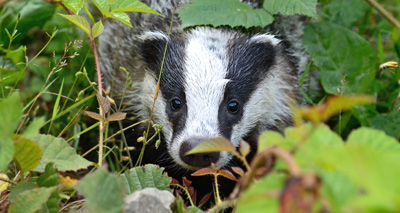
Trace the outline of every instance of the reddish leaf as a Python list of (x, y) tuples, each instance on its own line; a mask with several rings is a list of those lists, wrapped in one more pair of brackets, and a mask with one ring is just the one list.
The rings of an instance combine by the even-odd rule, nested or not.
[(221, 170), (217, 172), (219, 173), (218, 174), (224, 177), (234, 181), (238, 181), (234, 175), (230, 172), (226, 170)]
[(197, 193), (194, 188), (194, 187), (191, 186), (187, 188), (187, 189), (192, 200), (195, 205), (197, 197)]
[(202, 168), (191, 174), (193, 176), (198, 176), (213, 175), (217, 172), (215, 169), (209, 168)]
[(120, 121), (125, 119), (126, 118), (126, 114), (128, 113), (117, 112), (115, 113), (114, 113), (107, 117), (107, 121)]
[(231, 168), (233, 171), (234, 172), (240, 176), (243, 176), (245, 173), (243, 169), (239, 167), (233, 167)]
[(104, 118), (99, 114), (94, 112), (89, 111), (85, 111), (86, 114), (90, 117), (96, 120), (105, 122)]
[(98, 100), (100, 106), (104, 111), (104, 113), (108, 113), (110, 109), (111, 103), (106, 97), (104, 97), (99, 93), (97, 93), (96, 96)]
[(185, 187), (189, 187), (191, 185), (192, 181), (188, 180), (186, 177), (182, 177), (182, 180)]
[(204, 204), (211, 198), (212, 194), (212, 192), (211, 192), (207, 194), (201, 198), (198, 204), (198, 206), (200, 206)]
[(170, 185), (175, 185), (173, 184), (178, 185), (179, 185), (179, 181), (173, 178), (171, 178), (171, 182)]

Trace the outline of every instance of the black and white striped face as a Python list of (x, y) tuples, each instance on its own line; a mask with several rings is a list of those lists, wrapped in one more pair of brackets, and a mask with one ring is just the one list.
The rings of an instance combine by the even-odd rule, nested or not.
[[(219, 166), (228, 166), (233, 156), (227, 152), (202, 154), (186, 156), (186, 152), (205, 140), (216, 137), (224, 137), (228, 139), (237, 147), (242, 139), (267, 129), (276, 127), (290, 121), (289, 101), (293, 97), (291, 93), (294, 80), (293, 69), (284, 54), (279, 40), (271, 35), (265, 34), (249, 37), (231, 32), (208, 28), (198, 28), (181, 35), (172, 35), (169, 39), (161, 80), (161, 86), (154, 113), (155, 122), (164, 126), (162, 132), (167, 145), (169, 154), (177, 164), (188, 169), (196, 169), (209, 166), (212, 162)], [(143, 36), (142, 55), (149, 70), (146, 74), (143, 85), (143, 104), (151, 110), (158, 75), (162, 62), (167, 35), (152, 32)]]

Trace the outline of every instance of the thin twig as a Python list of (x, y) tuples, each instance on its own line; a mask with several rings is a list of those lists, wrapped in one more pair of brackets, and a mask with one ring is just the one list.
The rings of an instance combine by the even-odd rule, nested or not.
[(367, 2), (368, 3), (374, 8), (386, 19), (399, 30), (400, 30), (400, 22), (388, 11), (377, 2), (374, 0), (366, 0)]

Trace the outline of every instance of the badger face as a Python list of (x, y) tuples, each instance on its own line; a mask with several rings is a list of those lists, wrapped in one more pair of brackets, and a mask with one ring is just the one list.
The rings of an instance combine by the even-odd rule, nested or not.
[[(239, 147), (241, 140), (258, 134), (264, 130), (276, 128), (290, 122), (289, 102), (294, 97), (293, 93), (296, 75), (290, 61), (285, 57), (284, 50), (279, 40), (273, 36), (266, 34), (249, 37), (235, 32), (206, 28), (199, 28), (180, 34), (172, 34), (169, 39), (164, 33), (146, 33), (143, 37), (142, 56), (147, 65), (147, 69), (142, 88), (142, 101), (148, 114), (152, 107), (153, 99), (160, 68), (163, 67), (160, 85), (160, 92), (156, 101), (153, 120), (163, 126), (162, 133), (170, 155), (177, 164), (184, 168), (192, 170), (209, 166), (214, 163), (218, 166), (228, 166), (233, 156), (227, 152), (219, 152), (189, 155), (184, 154), (204, 141), (216, 137), (223, 137), (231, 141), (235, 147)], [(167, 39), (168, 43), (164, 63), (162, 60)], [(255, 141), (248, 141), (254, 146)]]

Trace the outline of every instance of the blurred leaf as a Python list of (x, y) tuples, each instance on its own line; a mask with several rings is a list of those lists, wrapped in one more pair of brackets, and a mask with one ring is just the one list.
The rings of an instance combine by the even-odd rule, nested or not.
[(11, 201), (19, 194), (25, 191), (27, 191), (35, 188), (36, 186), (34, 182), (28, 182), (25, 180), (20, 182), (11, 189), (11, 192), (8, 199)]
[(400, 155), (400, 145), (398, 141), (392, 137), (389, 136), (385, 134), (385, 132), (378, 130), (363, 127), (352, 131), (347, 140), (347, 146), (351, 146), (353, 145), (362, 143), (364, 146), (364, 144), (375, 151), (390, 152), (399, 153)]
[(273, 22), (273, 16), (263, 9), (254, 9), (248, 4), (235, 0), (194, 0), (182, 5), (178, 11), (179, 16), (182, 21), (181, 28), (184, 28), (199, 25), (210, 25), (216, 27), (226, 25), (233, 27), (240, 26), (247, 28), (258, 26), (264, 27)]
[(14, 152), (15, 152), (14, 156), (15, 160), (22, 172), (32, 171), (33, 170), (41, 163), (39, 161), (44, 153), (38, 144), (26, 138), (16, 135), (13, 137), (14, 143)]
[(234, 175), (230, 172), (227, 170), (220, 170), (219, 169), (218, 174), (226, 178), (234, 181), (238, 181)]
[(112, 12), (107, 15), (107, 17), (109, 17), (115, 19), (131, 27), (133, 26), (131, 25), (129, 16), (126, 13), (122, 12)]
[(236, 152), (236, 149), (234, 145), (228, 140), (224, 138), (220, 137), (216, 138), (213, 138), (205, 141), (201, 143), (191, 150), (184, 154), (187, 155), (199, 153), (210, 152), (214, 152), (225, 151), (233, 153)]
[(103, 33), (104, 27), (102, 23), (102, 21), (99, 21), (97, 22), (93, 25), (92, 30), (93, 38), (97, 38), (99, 36)]
[(400, 139), (400, 112), (398, 111), (388, 114), (381, 114), (377, 116), (371, 121), (372, 125), (369, 127), (376, 129), (382, 130), (384, 131), (389, 135), (396, 138), (396, 139)]
[(80, 11), (83, 6), (83, 1), (85, 0), (62, 0), (62, 2), (64, 5), (65, 6), (69, 9), (76, 14)]
[(241, 155), (245, 157), (250, 153), (250, 146), (247, 142), (242, 140), (240, 143), (240, 145), (239, 150)]
[(368, 11), (370, 7), (369, 6), (364, 0), (350, 0), (352, 1), (344, 0), (336, 0), (328, 4), (324, 9), (325, 14), (322, 14), (322, 16), (331, 22), (345, 27), (350, 27), (356, 22), (360, 20)]
[(43, 151), (43, 156), (40, 161), (40, 165), (34, 170), (36, 171), (43, 172), (45, 168), (46, 164), (50, 163), (50, 162), (54, 163), (54, 167), (60, 171), (75, 171), (86, 168), (92, 164), (91, 162), (85, 159), (78, 155), (74, 149), (68, 145), (68, 144), (64, 139), (55, 137), (50, 135), (37, 135), (39, 136), (32, 137), (31, 140), (39, 144)]
[(33, 212), (38, 210), (47, 202), (50, 197), (51, 193), (56, 190), (56, 186), (51, 188), (36, 188), (22, 192), (16, 196), (16, 197), (11, 204), (8, 210), (10, 213)]
[(269, 12), (272, 14), (277, 14), (279, 13), (283, 15), (293, 15), (297, 14), (310, 16), (311, 17), (316, 18), (317, 16), (316, 10), (317, 0), (266, 0), (268, 1), (264, 1), (263, 7)]
[(357, 105), (373, 103), (375, 99), (371, 96), (364, 96), (358, 95), (360, 96), (332, 96), (328, 97), (326, 101), (321, 104), (316, 106), (306, 107), (298, 109), (298, 113), (300, 114), (302, 118), (309, 120), (314, 123), (319, 123), (327, 121), (332, 116), (345, 110), (348, 110)]
[(153, 10), (145, 4), (137, 0), (117, 0), (112, 6), (111, 11), (114, 12), (142, 12), (155, 14), (161, 16), (163, 16), (157, 12)]
[[(5, 191), (7, 190), (10, 185), (10, 183), (5, 181), (2, 181), (4, 180), (9, 180), (8, 176), (5, 174), (1, 172), (0, 172), (0, 194), (1, 194)], [(1, 179), (4, 179), (2, 180)]]
[(37, 180), (37, 183), (39, 187), (48, 187), (57, 186), (59, 182), (58, 180), (58, 176), (57, 172), (52, 163), (48, 163), (50, 164), (47, 164), (45, 170), (43, 174), (41, 174)]
[(213, 175), (216, 173), (216, 170), (212, 168), (203, 168), (201, 169), (200, 169), (191, 174), (193, 176), (198, 176)]
[(21, 119), (22, 115), (22, 104), (21, 104), (18, 92), (14, 92), (9, 98), (3, 99), (0, 103), (0, 171), (6, 171), (7, 167), (13, 156), (14, 152), (14, 146), (11, 138)]
[(376, 58), (376, 53), (369, 43), (362, 37), (349, 29), (327, 22), (318, 22), (310, 24), (306, 27), (303, 39), (304, 46), (307, 52), (312, 55), (315, 63), (321, 70), (321, 80), (324, 90), (331, 94), (341, 94), (364, 93), (372, 93), (371, 88), (371, 83), (375, 80), (376, 72), (375, 64)]
[(32, 137), (38, 135), (39, 133), (40, 128), (44, 125), (45, 121), (45, 117), (38, 117), (40, 118), (35, 118), (28, 126), (24, 131), (22, 134), (23, 137)]
[(123, 202), (123, 188), (118, 177), (116, 175), (108, 173), (102, 166), (93, 173), (86, 176), (79, 182), (77, 186), (78, 192), (84, 196), (86, 200), (85, 207), (85, 211), (90, 212), (118, 212), (122, 212)]
[(64, 79), (63, 79), (60, 87), (59, 92), (57, 96), (57, 98), (53, 108), (52, 119), (53, 120), (54, 120), (56, 116), (58, 111), (59, 111), (59, 105), (62, 93), (64, 83)]
[(160, 190), (166, 190), (172, 192), (172, 191), (169, 187), (171, 180), (166, 174), (163, 174), (163, 169), (155, 165), (149, 164), (142, 167), (136, 167), (131, 169), (120, 176), (124, 189), (127, 194), (131, 194), (136, 191), (146, 188), (150, 188), (151, 187), (156, 188)]
[(58, 14), (61, 16), (65, 18), (73, 23), (80, 28), (90, 37), (91, 35), (91, 29), (89, 24), (86, 19), (81, 16), (77, 15), (70, 15)]

